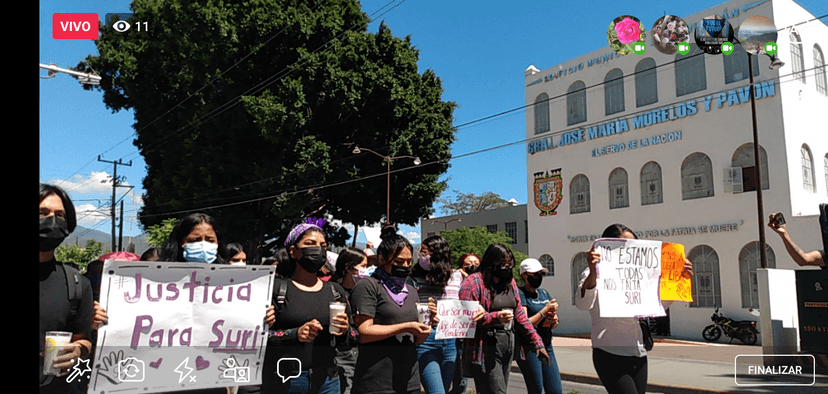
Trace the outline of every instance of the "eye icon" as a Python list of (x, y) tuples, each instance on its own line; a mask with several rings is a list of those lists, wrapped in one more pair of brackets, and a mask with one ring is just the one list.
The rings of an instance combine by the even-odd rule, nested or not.
[(119, 32), (124, 32), (130, 29), (130, 24), (125, 21), (116, 21), (112, 26), (113, 29)]

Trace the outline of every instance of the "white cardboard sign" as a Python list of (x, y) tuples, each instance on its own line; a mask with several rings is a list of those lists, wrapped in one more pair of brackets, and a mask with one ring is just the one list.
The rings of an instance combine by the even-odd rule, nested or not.
[(437, 313), (439, 320), (435, 337), (436, 340), (455, 338), (474, 338), (477, 323), (473, 322), (473, 317), (479, 308), (479, 303), (475, 301), (447, 300), (441, 300), (437, 302)]
[(597, 287), (600, 300), (600, 317), (627, 317), (662, 316), (666, 314), (660, 300), (661, 252), (662, 243), (658, 241), (631, 239), (617, 239), (603, 238), (595, 241), (593, 248), (601, 254), (601, 260), (598, 265)]
[(108, 314), (108, 324), (99, 329), (96, 354), (89, 387), (91, 393), (148, 393), (260, 384), (268, 331), (264, 319), (267, 309), (271, 304), (274, 268), (269, 266), (240, 266), (181, 263), (108, 261), (104, 264), (100, 302)]

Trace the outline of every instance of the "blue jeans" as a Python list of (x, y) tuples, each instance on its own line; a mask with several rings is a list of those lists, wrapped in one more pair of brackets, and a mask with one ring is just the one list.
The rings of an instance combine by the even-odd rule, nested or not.
[(546, 348), (548, 354), (550, 359), (550, 365), (546, 365), (540, 361), (534, 351), (525, 352), (526, 360), (516, 360), (524, 378), (528, 394), (561, 394), (563, 389), (559, 370), (553, 350), (551, 342)]
[(269, 393), (288, 394), (340, 394), (340, 383), (339, 376), (332, 378), (320, 373), (312, 375), (307, 371), (302, 371), (298, 377), (292, 378), (286, 382), (282, 382), (282, 379), (277, 377), (276, 380), (269, 379), (267, 383), (263, 382), (262, 393), (269, 394)]
[(436, 330), (432, 330), (432, 332), (426, 341), (417, 348), (417, 355), (419, 363), (421, 382), (427, 394), (445, 394), (451, 385), (454, 375), (457, 352), (455, 339), (435, 340)]

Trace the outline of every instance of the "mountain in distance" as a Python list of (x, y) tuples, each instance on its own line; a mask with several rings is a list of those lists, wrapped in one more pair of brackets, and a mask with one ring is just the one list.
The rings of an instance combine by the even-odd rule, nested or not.
[[(114, 250), (111, 246), (111, 233), (85, 227), (78, 225), (72, 233), (64, 240), (63, 244), (69, 245), (76, 244), (83, 247), (89, 239), (103, 243), (103, 248), (104, 252)], [(148, 234), (145, 233), (135, 237), (123, 236), (123, 249), (126, 250), (130, 242), (135, 244), (135, 253), (140, 256), (143, 252), (150, 248), (147, 239)], [(116, 243), (118, 236), (116, 232)]]

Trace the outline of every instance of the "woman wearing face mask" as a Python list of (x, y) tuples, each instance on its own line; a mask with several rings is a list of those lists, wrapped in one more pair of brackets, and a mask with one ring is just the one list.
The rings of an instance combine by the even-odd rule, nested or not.
[(419, 297), (417, 289), (406, 280), (410, 273), (413, 255), (412, 245), (405, 238), (397, 234), (393, 225), (382, 229), (382, 241), (377, 250), (379, 266), (371, 277), (358, 281), (351, 295), (351, 302), (356, 313), (355, 318), (359, 333), (359, 354), (354, 379), (353, 393), (420, 393), (420, 382), (416, 346), (423, 343), (431, 333), (431, 327), (418, 322), (417, 304)]
[(221, 238), (221, 231), (215, 219), (208, 215), (201, 213), (193, 213), (181, 219), (174, 228), (169, 238), (162, 247), (158, 261), (173, 262), (196, 262), (210, 264), (226, 264), (225, 260), (218, 254)]
[[(79, 357), (88, 359), (91, 348), (90, 335), (93, 316), (93, 291), (89, 281), (75, 269), (56, 261), (55, 250), (76, 227), (76, 212), (68, 195), (59, 187), (40, 183), (39, 266), (40, 288), (40, 363), (42, 367), (46, 348), (46, 331), (63, 331), (72, 333), (70, 343), (61, 349), (52, 366), (59, 371), (56, 375), (44, 375), (40, 370), (40, 393), (57, 393), (62, 394), (79, 392), (64, 377), (74, 365), (73, 360)], [(74, 278), (77, 288), (66, 281)], [(70, 293), (69, 288), (78, 290)], [(69, 293), (78, 296), (70, 298)]]
[(467, 253), (462, 255), (458, 261), (458, 267), (464, 279), (469, 276), (469, 275), (479, 271), (480, 265), (480, 260), (479, 256), (474, 253)]
[[(588, 253), (588, 266), (581, 275), (581, 279), (575, 294), (576, 307), (581, 310), (589, 310), (592, 323), (591, 339), (593, 350), (593, 365), (602, 383), (610, 394), (645, 394), (647, 384), (647, 352), (645, 348), (641, 326), (637, 318), (601, 318), (600, 313), (600, 304), (599, 289), (597, 285), (598, 264), (602, 256), (593, 248)], [(601, 238), (637, 239), (635, 233), (624, 224), (613, 224), (604, 230)], [(684, 273), (692, 277), (692, 264), (685, 259)], [(672, 301), (662, 301), (665, 310)]]
[[(347, 303), (347, 293), (338, 283), (321, 281), (317, 274), (327, 260), (327, 244), (322, 228), (325, 219), (309, 219), (307, 223), (300, 224), (291, 230), (284, 242), (289, 258), (278, 265), (277, 272), (282, 276), (274, 281), (274, 297), (273, 302), (276, 306), (277, 321), (271, 328), (270, 337), (265, 357), (262, 385), (262, 393), (307, 393), (340, 394), (340, 382), (335, 362), (336, 346), (342, 344), (349, 336), (350, 309)], [(345, 305), (345, 311), (337, 314), (331, 320), (330, 305), (334, 301)], [(284, 358), (297, 358), (301, 364), (293, 362), (279, 361)], [(299, 376), (284, 382), (280, 376)]]
[[(364, 251), (360, 249), (352, 247), (348, 247), (340, 252), (336, 261), (335, 270), (329, 281), (339, 283), (345, 290), (349, 296), (357, 282), (369, 276), (367, 273), (368, 262), (367, 257)], [(358, 354), (356, 330), (352, 330), (347, 341), (343, 344), (337, 347), (336, 363), (340, 374), (340, 378), (341, 394), (350, 394), (353, 386), (353, 378)]]
[(558, 326), (558, 317), (556, 313), (558, 306), (557, 301), (551, 297), (547, 291), (540, 287), (544, 277), (548, 272), (538, 260), (530, 258), (520, 263), (519, 273), (523, 280), (523, 285), (520, 289), (520, 299), (530, 321), (542, 339), (549, 358), (549, 364), (542, 363), (530, 349), (524, 349), (525, 360), (518, 359), (517, 362), (525, 381), (527, 392), (531, 394), (552, 393), (560, 394), (563, 390), (559, 371), (552, 347), (552, 330)]
[[(485, 312), (473, 318), (478, 323), (474, 338), (464, 342), (463, 357), (464, 373), (469, 374), (474, 378), (476, 387), (479, 393), (506, 394), (511, 364), (515, 355), (515, 330), (520, 330), (531, 343), (538, 358), (544, 363), (548, 363), (548, 357), (542, 340), (529, 320), (521, 304), (517, 286), (512, 277), (512, 272), (515, 266), (515, 259), (510, 249), (505, 245), (498, 243), (489, 246), (484, 255), (480, 267), (480, 272), (472, 274), (464, 280), (460, 292), (460, 299), (478, 301)], [(518, 359), (524, 357), (521, 350)]]
[(230, 265), (238, 265), (240, 266), (247, 265), (247, 256), (242, 245), (238, 243), (230, 243), (225, 246), (224, 251), (222, 254), (223, 258), (228, 261)]

